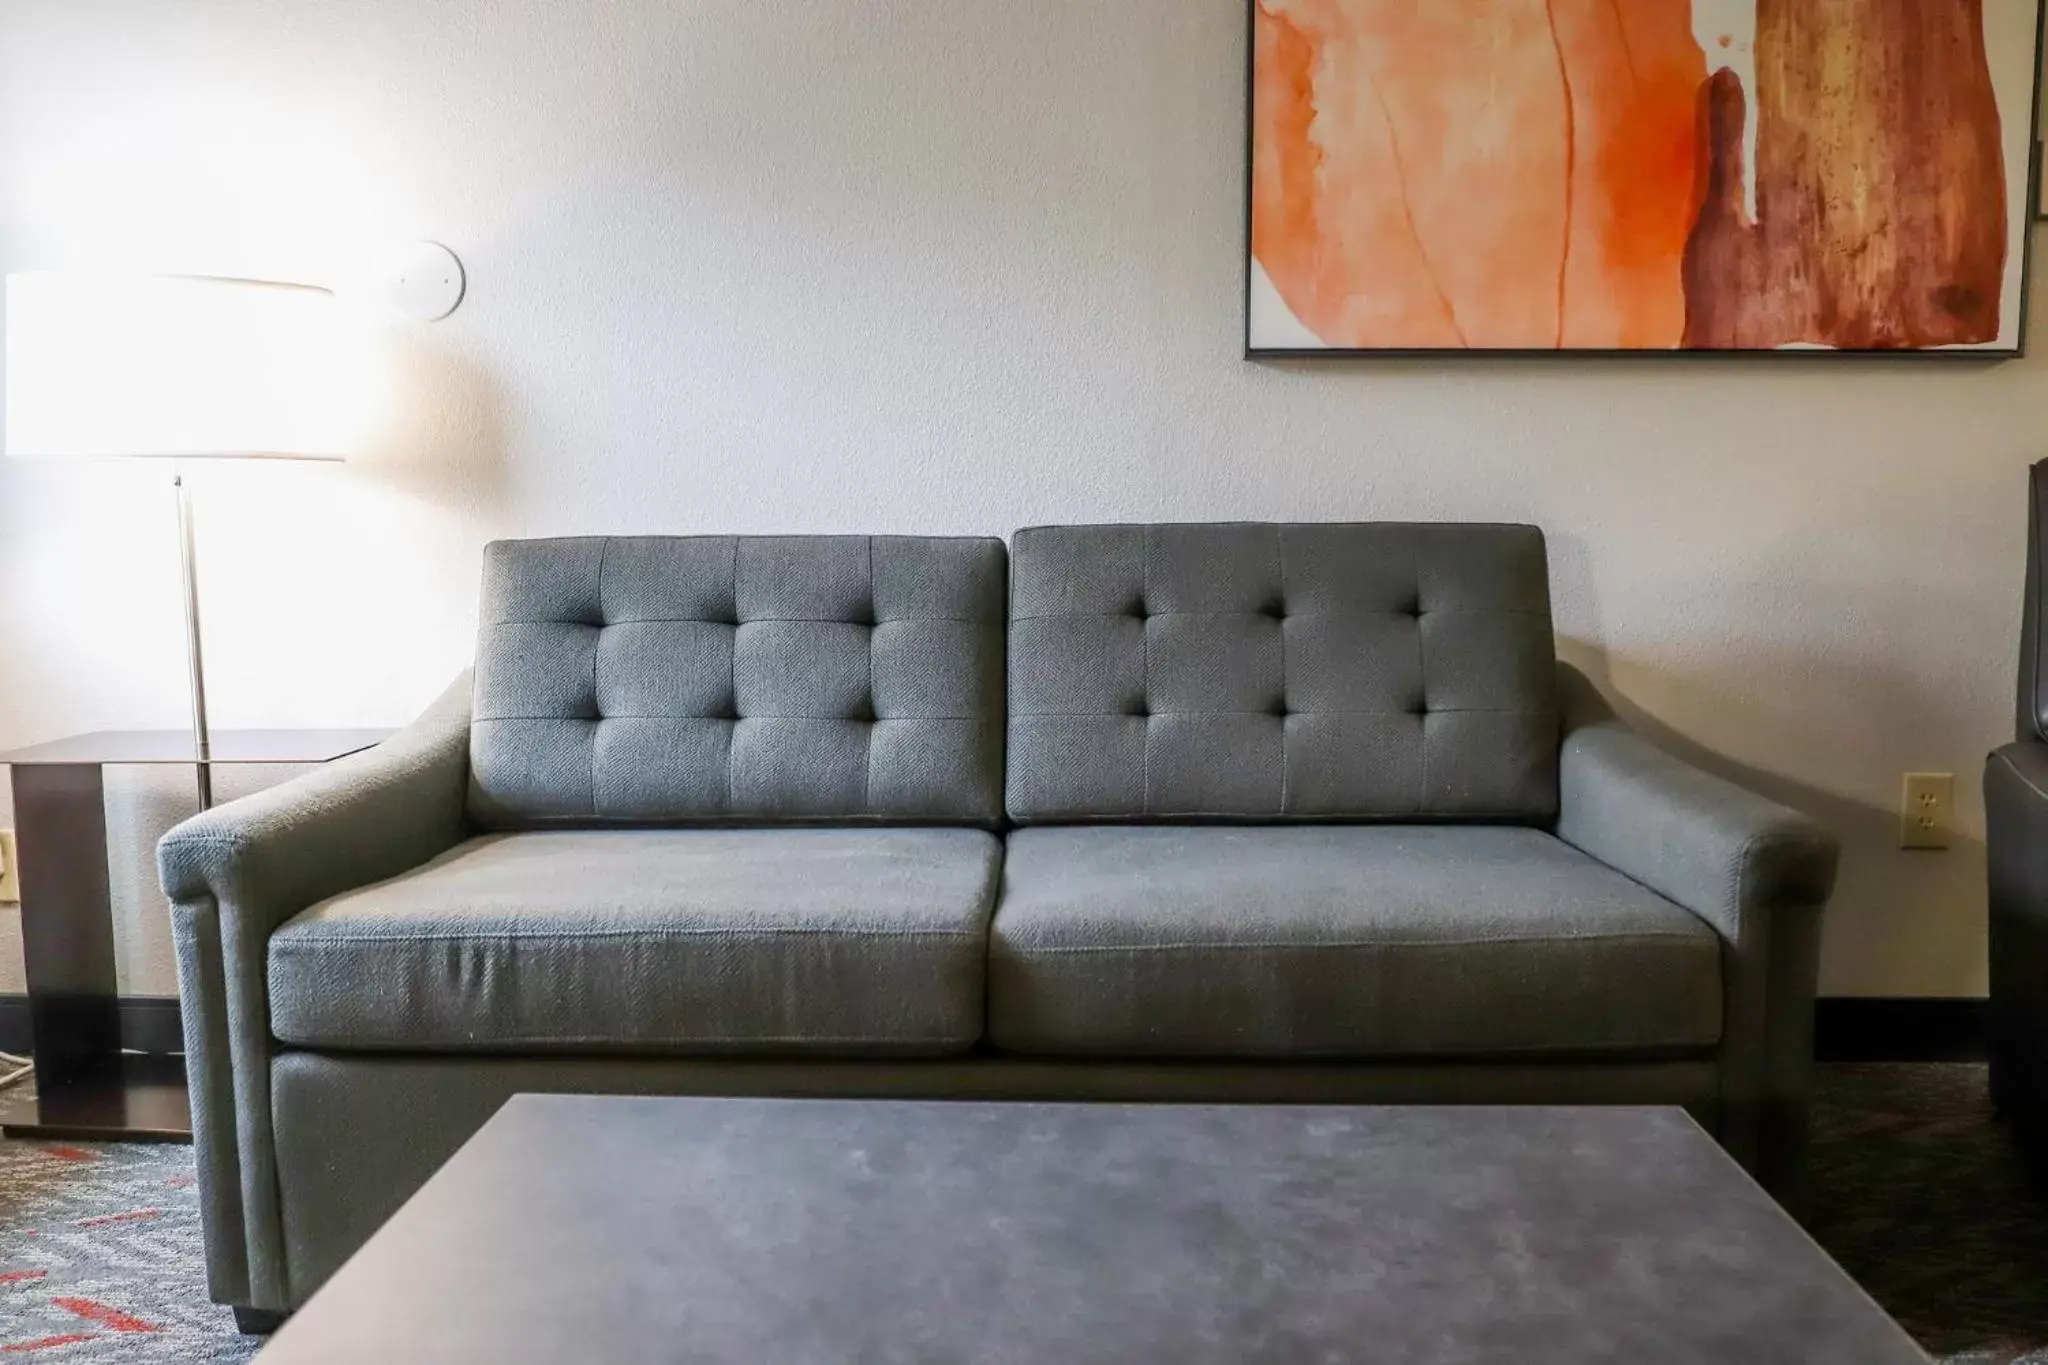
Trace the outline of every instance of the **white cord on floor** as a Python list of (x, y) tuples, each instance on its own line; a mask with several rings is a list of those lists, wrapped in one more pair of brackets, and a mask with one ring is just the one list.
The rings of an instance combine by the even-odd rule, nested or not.
[(0, 1091), (6, 1090), (28, 1078), (35, 1071), (32, 1059), (0, 1051), (0, 1063), (8, 1064), (15, 1068), (4, 1075), (0, 1075)]

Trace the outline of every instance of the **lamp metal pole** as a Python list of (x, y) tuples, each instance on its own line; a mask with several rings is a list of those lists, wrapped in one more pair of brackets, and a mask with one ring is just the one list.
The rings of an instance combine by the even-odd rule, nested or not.
[(197, 583), (194, 523), (190, 491), (181, 473), (173, 477), (178, 509), (194, 743), (197, 790), (200, 808), (206, 810), (212, 808), (211, 743), (206, 703), (199, 601)]

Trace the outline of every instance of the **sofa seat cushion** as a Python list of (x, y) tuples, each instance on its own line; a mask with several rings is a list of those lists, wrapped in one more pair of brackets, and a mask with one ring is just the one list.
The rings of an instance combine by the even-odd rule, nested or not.
[(983, 1035), (986, 936), (1002, 849), (992, 834), (965, 829), (542, 832), (474, 838), (416, 871), (320, 903), (284, 924), (269, 940), (268, 970), (272, 1031), (281, 1043), (315, 1048), (424, 1051), (731, 1052), (941, 1055), (970, 1049)]
[(1353, 827), (1038, 828), (1011, 836), (991, 938), (990, 1036), (1010, 1052), (1178, 1057), (1509, 1057), (1532, 1054), (1690, 1053), (1714, 1048), (1722, 1030), (1721, 944), (1705, 922), (1539, 830), (1502, 827)]

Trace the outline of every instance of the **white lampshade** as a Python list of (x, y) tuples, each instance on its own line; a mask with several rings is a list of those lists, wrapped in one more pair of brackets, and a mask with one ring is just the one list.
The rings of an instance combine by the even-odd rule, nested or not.
[(348, 455), (358, 411), (360, 366), (334, 294), (313, 287), (204, 277), (27, 273), (5, 277), (5, 453), (31, 457), (272, 458), (341, 459)]

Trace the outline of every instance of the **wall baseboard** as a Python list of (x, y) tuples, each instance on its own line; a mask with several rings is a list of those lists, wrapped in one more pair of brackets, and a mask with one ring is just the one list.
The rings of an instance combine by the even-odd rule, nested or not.
[[(1816, 1054), (1821, 1061), (1977, 1061), (1986, 1056), (1988, 1002), (1981, 999), (1876, 998), (1825, 998), (1818, 1002), (1816, 1014)], [(124, 1046), (147, 1054), (182, 1053), (183, 1044), (178, 1000), (165, 997), (124, 997), (118, 1002)], [(26, 995), (0, 995), (0, 1051), (25, 1054), (30, 1048), (29, 1007)]]
[(1981, 1061), (1987, 1056), (1989, 1001), (1971, 998), (1824, 998), (1818, 1002), (1816, 1014), (1816, 1056), (1820, 1061), (1853, 1062), (1918, 1061), (1942, 1062)]
[[(181, 1018), (178, 999), (170, 997), (123, 997), (118, 1002), (123, 1048), (155, 1055), (183, 1053)], [(26, 1054), (31, 1050), (32, 1038), (28, 997), (22, 994), (0, 994), (0, 1052)]]

